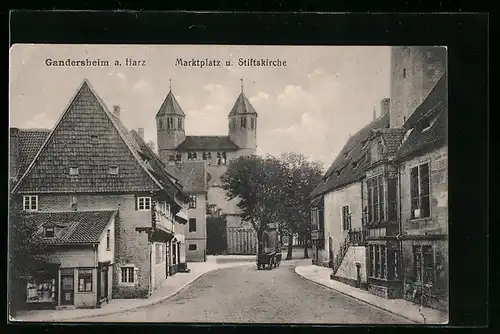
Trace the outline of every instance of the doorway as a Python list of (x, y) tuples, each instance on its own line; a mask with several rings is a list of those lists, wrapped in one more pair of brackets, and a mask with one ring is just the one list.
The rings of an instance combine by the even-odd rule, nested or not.
[(74, 303), (74, 273), (72, 274), (61, 274), (61, 305), (73, 305)]
[(99, 302), (103, 302), (108, 300), (108, 279), (109, 267), (109, 263), (99, 263), (98, 271), (97, 292)]

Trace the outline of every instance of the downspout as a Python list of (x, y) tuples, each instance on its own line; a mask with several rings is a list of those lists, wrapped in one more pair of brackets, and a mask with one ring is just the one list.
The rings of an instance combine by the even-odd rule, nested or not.
[[(389, 162), (395, 167), (397, 171), (397, 175), (398, 187), (397, 186), (398, 194), (399, 209), (398, 216), (398, 233), (397, 237), (399, 245), (400, 252), (399, 261), (399, 268), (396, 269), (400, 270), (401, 267), (402, 269), (403, 250), (401, 237), (403, 233), (402, 220), (402, 206), (401, 185), (401, 175), (399, 166), (393, 161)], [(399, 273), (401, 277), (403, 273), (400, 271)], [(404, 281), (403, 283), (403, 293), (404, 291)]]
[[(98, 274), (99, 276), (98, 265), (98, 245), (94, 244), (93, 243), (94, 257), (94, 269), (96, 273), (96, 284), (99, 279)], [(97, 291), (96, 292), (94, 295), (94, 307), (96, 307), (98, 306), (99, 298)], [(93, 283), (92, 281), (92, 286), (94, 286), (94, 281)], [(96, 287), (97, 285), (97, 284), (95, 285)], [(94, 276), (93, 274), (92, 277)]]

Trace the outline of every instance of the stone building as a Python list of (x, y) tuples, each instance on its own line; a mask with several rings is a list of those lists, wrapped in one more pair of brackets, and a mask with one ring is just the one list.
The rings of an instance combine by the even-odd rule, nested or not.
[(187, 245), (186, 256), (187, 262), (202, 262), (206, 261), (207, 232), (206, 220), (207, 222), (207, 207), (206, 203), (207, 199), (207, 182), (206, 161), (187, 161), (183, 162), (168, 162), (165, 169), (173, 176), (182, 181), (184, 191), (190, 198), (188, 210), (188, 224), (186, 224), (184, 233), (185, 237), (185, 244)]
[[(106, 292), (108, 298), (145, 298), (168, 277), (167, 244), (175, 237), (174, 222), (187, 223), (185, 211), (189, 199), (180, 184), (162, 168), (161, 161), (144, 148), (122, 124), (119, 118), (119, 106), (112, 114), (85, 79), (52, 130), (33, 131), (11, 129), (11, 175), (15, 182), (12, 192), (20, 204), (20, 209), (29, 214), (29, 219), (39, 225), (53, 245), (60, 248), (51, 259), (56, 266), (53, 276), (58, 303), (70, 306), (91, 306), (90, 299), (79, 298), (81, 278), (85, 290), (88, 282), (92, 293), (96, 292), (100, 303), (105, 281), (111, 281), (112, 293)], [(100, 254), (90, 260), (90, 254), (102, 245), (103, 235), (114, 247), (112, 254), (100, 260)], [(74, 250), (89, 247), (89, 253)], [(69, 250), (61, 256), (64, 247)], [(93, 291), (99, 287), (101, 281), (101, 291)], [(12, 148), (17, 142), (18, 148)]]
[[(249, 224), (242, 222), (237, 204), (239, 199), (227, 200), (225, 192), (222, 188), (220, 178), (225, 171), (228, 163), (233, 159), (243, 155), (255, 154), (257, 147), (257, 113), (244, 93), (242, 84), (241, 92), (228, 115), (228, 136), (187, 136), (184, 125), (186, 116), (171, 90), (170, 90), (156, 115), (157, 137), (158, 152), (161, 159), (165, 164), (172, 162), (182, 163), (186, 161), (205, 161), (207, 174), (207, 190), (206, 203), (210, 213), (207, 219), (207, 229), (214, 228), (220, 231), (220, 227), (216, 224), (225, 224), (223, 228), (226, 232), (225, 238), (219, 240), (224, 243), (225, 252), (232, 254), (255, 254), (257, 239), (255, 233)], [(208, 232), (210, 236), (215, 235)]]
[[(437, 47), (392, 47), (391, 98), (382, 100), (382, 116), (350, 138), (332, 165), (311, 195), (311, 215), (314, 244), (313, 249), (314, 263), (321, 265), (328, 264), (333, 267), (332, 278), (367, 289), (373, 293), (386, 298), (403, 298), (441, 309), (447, 309), (448, 280), (447, 118), (446, 49)], [(357, 283), (353, 281), (354, 271), (353, 260), (358, 268)], [(354, 231), (361, 226), (361, 233)]]

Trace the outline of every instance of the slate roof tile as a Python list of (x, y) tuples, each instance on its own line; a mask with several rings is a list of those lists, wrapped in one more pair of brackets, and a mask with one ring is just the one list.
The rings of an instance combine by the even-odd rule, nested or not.
[(156, 115), (156, 117), (162, 116), (165, 115), (169, 115), (186, 116), (176, 99), (172, 91), (169, 91), (169, 92), (166, 97), (159, 109)]
[(186, 139), (175, 148), (180, 151), (207, 150), (213, 150), (232, 151), (240, 149), (235, 143), (230, 140), (229, 136), (186, 136)]
[(98, 243), (105, 229), (108, 225), (110, 221), (117, 213), (117, 211), (107, 210), (102, 211), (81, 211), (59, 212), (41, 212), (27, 213), (24, 218), (27, 222), (39, 227), (38, 233), (42, 234), (44, 225), (56, 225), (61, 227), (52, 238), (42, 237), (43, 244), (85, 244)]
[(190, 193), (198, 193), (207, 191), (207, 179), (206, 162), (202, 161), (186, 161), (182, 162), (171, 162), (167, 163), (165, 167), (170, 174), (179, 179), (183, 186), (183, 191)]
[(257, 113), (253, 107), (248, 99), (243, 92), (241, 92), (231, 110), (229, 114), (230, 116), (237, 115), (243, 115), (248, 114), (257, 115)]
[(385, 129), (389, 128), (389, 113), (386, 113), (370, 123), (348, 139), (343, 148), (325, 174), (323, 178), (310, 195), (311, 199), (342, 186), (349, 184), (364, 177), (365, 173), (364, 169), (370, 163), (367, 157), (370, 145), (368, 145), (374, 129)]
[[(15, 190), (20, 193), (54, 193), (85, 192), (148, 191), (160, 189), (159, 182), (146, 167), (139, 155), (139, 147), (119, 120), (110, 113), (100, 98), (85, 80), (61, 118), (52, 131), (46, 144), (37, 154), (30, 170), (21, 178)], [(69, 176), (69, 167), (78, 167), (80, 173), (76, 176)], [(117, 166), (119, 170), (119, 175), (109, 175), (110, 166)]]
[[(17, 149), (19, 153), (19, 164), (17, 174), (18, 177), (22, 176), (49, 134), (51, 129), (18, 129), (17, 134), (18, 139), (17, 144), (18, 145)], [(11, 127), (11, 134), (13, 129)]]
[[(446, 74), (445, 72), (426, 98), (410, 117), (407, 122), (402, 126), (405, 133), (411, 130), (408, 136), (402, 143), (396, 153), (396, 158), (399, 160), (408, 158), (428, 148), (439, 147), (446, 144), (447, 136), (448, 105), (447, 100), (447, 89)], [(431, 125), (429, 129), (424, 129), (430, 124)]]

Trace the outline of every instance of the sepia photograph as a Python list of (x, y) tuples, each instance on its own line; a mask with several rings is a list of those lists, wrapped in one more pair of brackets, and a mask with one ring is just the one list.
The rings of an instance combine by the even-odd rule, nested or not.
[(324, 46), (15, 44), (10, 47), (9, 92), (9, 176), (8, 309), (10, 322), (75, 323), (187, 323), (242, 324), (422, 325), (447, 324), (449, 320), (448, 103), (448, 48), (440, 45), (402, 46)]

